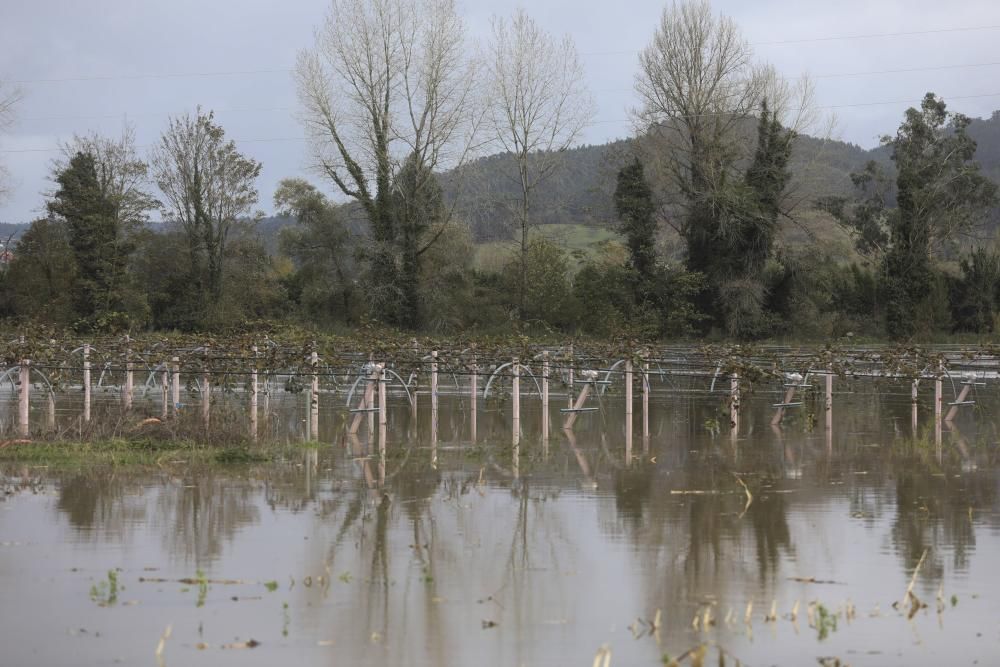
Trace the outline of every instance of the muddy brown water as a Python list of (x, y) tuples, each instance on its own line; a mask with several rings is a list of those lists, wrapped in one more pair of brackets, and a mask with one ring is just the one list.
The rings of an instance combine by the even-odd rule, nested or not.
[[(810, 418), (815, 402), (788, 416), (780, 430), (768, 426), (774, 395), (747, 396), (740, 437), (733, 443), (721, 422), (722, 394), (661, 392), (652, 401), (648, 442), (642, 438), (638, 399), (631, 448), (626, 441), (621, 398), (605, 397), (601, 413), (581, 416), (572, 438), (558, 428), (560, 399), (553, 398), (553, 431), (546, 445), (539, 439), (537, 399), (525, 398), (518, 458), (511, 444), (509, 404), (490, 401), (480, 405), (477, 442), (470, 442), (468, 404), (462, 397), (441, 397), (437, 442), (431, 439), (429, 401), (422, 397), (416, 424), (404, 402), (392, 401), (384, 486), (365, 426), (356, 440), (343, 436), (343, 410), (328, 402), (321, 419), (320, 444), (274, 464), (200, 467), (167, 460), (158, 469), (88, 468), (69, 470), (14, 464), (2, 466), (0, 514), (0, 665), (592, 665), (599, 647), (608, 646), (611, 665), (653, 665), (706, 642), (711, 665), (720, 646), (747, 665), (808, 665), (832, 656), (849, 665), (1000, 664), (1000, 508), (995, 396), (986, 392), (936, 442), (925, 396), (916, 433), (911, 431), (908, 387), (886, 385), (836, 396), (832, 432)], [(894, 609), (926, 551), (912, 591), (927, 607)], [(299, 429), (299, 404), (293, 402), (285, 422)], [(157, 648), (168, 625), (172, 630), (157, 658)], [(739, 477), (754, 496), (749, 505)], [(648, 630), (659, 609), (660, 628)]]

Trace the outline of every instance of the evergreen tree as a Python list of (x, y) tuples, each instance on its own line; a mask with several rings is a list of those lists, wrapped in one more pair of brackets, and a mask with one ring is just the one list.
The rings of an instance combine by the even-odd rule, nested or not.
[(87, 153), (76, 153), (55, 176), (59, 187), (48, 207), (50, 214), (66, 224), (68, 240), (75, 261), (76, 277), (73, 288), (73, 302), (77, 317), (87, 326), (92, 326), (114, 313), (123, 311), (126, 303), (123, 292), (129, 256), (134, 247), (117, 223), (114, 200), (102, 190), (94, 156)]
[(617, 185), (614, 195), (615, 209), (620, 221), (619, 230), (625, 237), (631, 266), (638, 276), (636, 301), (643, 300), (646, 290), (653, 280), (656, 262), (655, 236), (657, 225), (654, 215), (655, 209), (651, 188), (645, 177), (643, 164), (637, 158), (620, 170), (617, 177)]
[(770, 286), (765, 281), (764, 267), (772, 257), (782, 209), (781, 202), (791, 176), (788, 166), (795, 134), (782, 126), (775, 113), (770, 111), (765, 100), (758, 121), (757, 145), (752, 161), (740, 178), (724, 178), (702, 198), (701, 205), (691, 212), (698, 217), (697, 223), (689, 221), (687, 228), (692, 233), (697, 232), (695, 240), (688, 236), (688, 267), (691, 271), (697, 266), (707, 279), (709, 290), (702, 304), (729, 335), (739, 338), (753, 338), (769, 334), (772, 323), (767, 307)]
[(338, 319), (351, 323), (354, 297), (354, 267), (350, 257), (351, 237), (341, 211), (311, 184), (301, 179), (286, 179), (281, 181), (274, 197), (275, 207), (283, 215), (295, 218), (297, 225), (281, 230), (280, 248), (297, 262), (298, 268), (296, 275), (302, 300), (315, 304), (323, 319)]
[(791, 173), (788, 167), (795, 133), (784, 128), (774, 112), (769, 112), (766, 100), (762, 103), (762, 110), (758, 125), (758, 139), (754, 158), (744, 177), (745, 185), (749, 188), (752, 200), (745, 223), (746, 229), (742, 239), (742, 247), (733, 248), (734, 261), (742, 258), (744, 271), (751, 274), (760, 272), (772, 254), (779, 218), (782, 213), (781, 202), (786, 188), (791, 178)]
[(892, 158), (897, 168), (897, 215), (893, 216), (890, 232), (891, 246), (886, 256), (887, 304), (888, 333), (895, 339), (912, 335), (918, 327), (913, 314), (932, 291), (933, 275), (931, 256), (935, 246), (950, 242), (957, 233), (968, 228), (984, 217), (995, 198), (996, 186), (980, 173), (979, 165), (973, 161), (977, 144), (966, 131), (971, 120), (960, 114), (948, 115), (944, 101), (929, 93), (924, 99), (920, 110), (909, 108), (895, 138), (883, 140), (892, 148)]
[(820, 208), (830, 213), (855, 235), (858, 250), (880, 263), (884, 290), (887, 333), (894, 338), (905, 338), (934, 327), (940, 304), (931, 303), (942, 293), (934, 261), (935, 255), (953, 245), (960, 234), (985, 221), (989, 209), (996, 201), (996, 185), (986, 178), (975, 161), (976, 143), (966, 132), (971, 120), (960, 114), (948, 114), (944, 101), (928, 92), (919, 109), (910, 108), (895, 136), (882, 138), (882, 144), (892, 149), (891, 157), (896, 167), (894, 208), (892, 204), (889, 179), (875, 163), (869, 163), (863, 172), (851, 176), (861, 195), (854, 203), (838, 197), (820, 201)]
[[(396, 177), (392, 204), (398, 230), (398, 241), (400, 260), (398, 283), (400, 291), (400, 324), (409, 328), (417, 328), (422, 322), (420, 291), (421, 258), (444, 230), (443, 222), (445, 218), (443, 193), (436, 177), (416, 153), (412, 153), (405, 162)], [(435, 233), (428, 239), (428, 232), (435, 228)]]

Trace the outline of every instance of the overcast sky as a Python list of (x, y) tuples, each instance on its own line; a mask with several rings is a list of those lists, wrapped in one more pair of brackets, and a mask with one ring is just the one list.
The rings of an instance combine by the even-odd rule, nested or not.
[[(41, 213), (58, 142), (92, 131), (118, 135), (126, 118), (135, 125), (140, 146), (154, 144), (170, 115), (191, 111), (198, 105), (212, 110), (243, 151), (263, 162), (260, 208), (269, 213), (276, 182), (288, 176), (305, 176), (307, 152), (295, 117), (296, 99), (290, 73), (298, 49), (311, 46), (313, 29), (327, 12), (328, 0), (0, 0), (0, 79), (19, 81), (23, 96), (13, 128), (0, 139), (0, 161), (11, 171), (13, 192), (0, 206), (0, 222), (27, 222)], [(741, 0), (715, 0), (714, 8), (735, 18), (760, 59), (771, 62), (787, 77), (807, 72), (816, 79), (818, 104), (834, 108), (838, 121), (834, 136), (869, 148), (876, 144), (879, 135), (895, 130), (904, 109), (930, 90), (943, 95), (951, 108), (973, 116), (987, 116), (1000, 106), (1000, 6), (996, 0), (959, 0), (948, 3), (925, 0)], [(600, 3), (589, 0), (536, 0), (531, 3), (495, 0), (461, 4), (472, 38), (482, 42), (488, 32), (489, 16), (524, 6), (545, 29), (574, 36), (600, 112), (583, 141), (597, 143), (630, 135), (627, 110), (635, 103), (632, 88), (638, 51), (649, 41), (664, 4), (661, 0), (632, 0)], [(907, 31), (923, 34), (887, 36)], [(862, 35), (867, 38), (827, 39)]]

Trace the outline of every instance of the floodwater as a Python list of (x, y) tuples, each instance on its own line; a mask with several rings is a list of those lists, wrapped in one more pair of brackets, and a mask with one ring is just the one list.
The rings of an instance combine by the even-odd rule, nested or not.
[[(731, 440), (721, 413), (724, 394), (657, 391), (650, 406), (650, 438), (643, 439), (638, 396), (632, 442), (627, 443), (621, 397), (605, 396), (600, 412), (581, 416), (571, 437), (558, 427), (565, 398), (553, 398), (551, 437), (541, 441), (537, 397), (523, 397), (521, 445), (512, 447), (509, 402), (481, 402), (476, 443), (471, 441), (468, 399), (442, 396), (435, 441), (425, 395), (415, 423), (405, 400), (392, 400), (384, 471), (364, 425), (357, 439), (344, 436), (343, 399), (324, 401), (319, 444), (275, 464), (199, 467), (166, 460), (158, 468), (61, 470), (10, 464), (0, 470), (0, 665), (25, 665), (591, 665), (603, 645), (611, 652), (609, 665), (656, 665), (705, 643), (711, 665), (722, 647), (729, 665), (808, 665), (833, 656), (850, 665), (987, 665), (1000, 663), (1000, 509), (996, 415), (1000, 400), (984, 390), (936, 443), (928, 397), (922, 396), (917, 432), (912, 431), (908, 386), (860, 384), (838, 387), (830, 432), (811, 397), (776, 430), (768, 425), (778, 389), (744, 397), (740, 438)], [(301, 404), (293, 400), (286, 423), (298, 424)], [(918, 563), (912, 592), (926, 607), (904, 597)]]

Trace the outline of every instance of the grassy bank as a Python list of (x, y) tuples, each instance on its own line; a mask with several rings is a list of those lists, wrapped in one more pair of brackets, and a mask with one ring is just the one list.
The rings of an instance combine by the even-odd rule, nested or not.
[(278, 462), (296, 454), (310, 444), (278, 445), (232, 445), (220, 446), (192, 441), (165, 441), (142, 439), (109, 439), (90, 442), (60, 441), (10, 442), (0, 444), (0, 463), (73, 467), (112, 465), (156, 466), (174, 464), (236, 464)]

